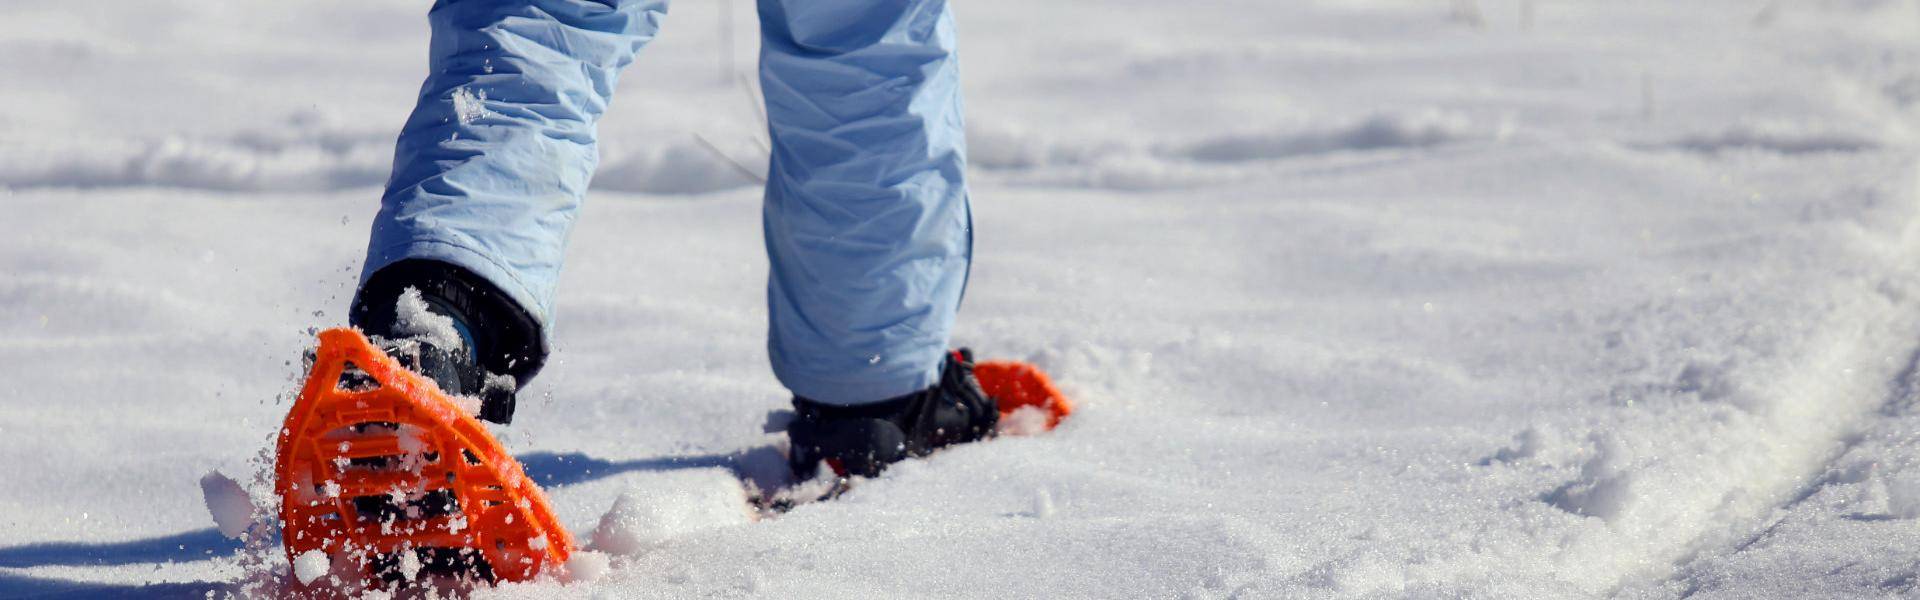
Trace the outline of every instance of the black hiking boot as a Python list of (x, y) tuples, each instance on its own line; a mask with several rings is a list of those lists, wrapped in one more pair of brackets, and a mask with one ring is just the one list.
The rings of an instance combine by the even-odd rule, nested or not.
[(826, 404), (795, 396), (796, 416), (787, 429), (790, 440), (790, 466), (799, 479), (811, 479), (823, 459), (841, 475), (876, 476), (890, 464), (911, 457), (924, 456), (941, 447), (983, 439), (994, 435), (999, 416), (996, 404), (982, 390), (973, 373), (973, 359), (970, 350), (962, 349), (949, 353), (939, 383), (923, 391), (869, 404), (846, 406)]
[(476, 418), (502, 424), (511, 423), (516, 403), (514, 392), (542, 367), (546, 353), (535, 319), (504, 293), (471, 272), (452, 264), (425, 260), (407, 260), (394, 263), (373, 274), (357, 293), (349, 320), (377, 342), (383, 351), (411, 370), (435, 382), (446, 394), (479, 399)]
[[(479, 400), (477, 405), (468, 407), (476, 418), (503, 424), (510, 423), (515, 403), (515, 383), (511, 377), (490, 374), (478, 364), (473, 335), (465, 321), (442, 303), (428, 300), (413, 288), (408, 288), (399, 301), (402, 307), (398, 312), (412, 316), (396, 323), (396, 330), (374, 335), (372, 341), (404, 367), (434, 382), (448, 395)], [(437, 331), (424, 331), (410, 320), (431, 320), (444, 317)]]

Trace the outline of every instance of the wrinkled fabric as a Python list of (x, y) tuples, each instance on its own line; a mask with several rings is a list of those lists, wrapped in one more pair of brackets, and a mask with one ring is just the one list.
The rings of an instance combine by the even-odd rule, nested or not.
[(598, 160), (594, 127), (611, 99), (618, 73), (656, 33), (667, 6), (663, 0), (605, 3), (582, 0), (441, 0), (428, 12), (431, 31), (429, 74), (397, 142), (395, 164), (373, 226), (361, 283), (382, 267), (407, 258), (434, 259), (465, 267), (492, 282), (546, 323), (551, 322), (553, 289), (560, 270), (565, 243)]
[[(763, 217), (770, 265), (768, 352), (775, 375), (798, 396), (836, 405), (877, 401), (925, 389), (935, 383), (966, 279), (972, 243), (953, 17), (945, 0), (759, 0), (763, 39), (760, 68), (773, 144)], [(431, 71), (398, 143), (394, 171), (375, 222), (363, 277), (407, 257), (439, 260), (465, 267), (502, 288), (551, 331), (553, 291), (567, 237), (597, 161), (594, 124), (608, 106), (618, 73), (659, 30), (665, 0), (516, 0), (440, 0), (432, 10)]]
[(767, 250), (771, 261), (769, 353), (775, 373), (797, 395), (824, 402), (851, 403), (880, 400), (927, 388), (935, 382), (966, 278), (971, 249), (970, 216), (964, 178), (964, 141), (952, 14), (944, 1), (760, 0), (762, 28), (761, 79), (771, 123), (772, 157), (764, 211)]

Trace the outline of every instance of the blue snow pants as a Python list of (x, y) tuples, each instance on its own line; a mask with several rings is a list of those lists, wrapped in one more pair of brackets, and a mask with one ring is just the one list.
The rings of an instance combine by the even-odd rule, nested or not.
[[(765, 243), (770, 262), (768, 350), (774, 373), (794, 394), (825, 403), (860, 404), (923, 390), (937, 380), (968, 270), (972, 244), (953, 18), (946, 0), (758, 0), (763, 40), (759, 69), (769, 118), (772, 155), (764, 202)], [(533, 314), (547, 337), (564, 246), (596, 165), (596, 123), (610, 101), (619, 72), (659, 30), (666, 0), (438, 0), (431, 10), (430, 72), (399, 138), (393, 171), (373, 227), (362, 279), (397, 260), (430, 259), (455, 264), (486, 278)]]

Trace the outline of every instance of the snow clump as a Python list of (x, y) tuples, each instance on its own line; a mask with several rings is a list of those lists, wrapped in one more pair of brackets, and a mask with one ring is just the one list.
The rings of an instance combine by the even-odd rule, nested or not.
[(1887, 478), (1884, 483), (1886, 492), (1887, 512), (1890, 516), (1905, 519), (1920, 518), (1920, 474), (1907, 473)]
[(222, 535), (232, 539), (241, 539), (254, 520), (254, 507), (248, 494), (236, 481), (216, 471), (207, 474), (200, 481), (206, 506)]
[(1051, 494), (1045, 488), (1037, 490), (1032, 511), (1032, 516), (1043, 519), (1052, 518), (1056, 512), (1055, 504)]
[(1016, 436), (1026, 436), (1047, 432), (1051, 414), (1046, 410), (1037, 406), (1023, 406), (1000, 418), (998, 425), (999, 433), (1003, 435)]
[(330, 558), (324, 551), (316, 549), (307, 551), (295, 558), (292, 565), (295, 576), (303, 585), (309, 585), (329, 572), (331, 568)]
[(465, 87), (460, 87), (453, 91), (452, 99), (457, 117), (462, 124), (473, 124), (488, 114), (484, 102), (487, 98), (485, 91), (475, 92)]
[(611, 557), (606, 553), (582, 550), (574, 552), (565, 563), (566, 580), (576, 583), (596, 581), (604, 577), (610, 568)]
[(645, 487), (635, 487), (621, 494), (610, 511), (603, 516), (592, 536), (592, 549), (617, 555), (637, 555), (676, 536), (707, 529), (748, 523), (752, 520), (746, 492), (740, 480), (724, 469), (703, 469), (686, 471), (650, 478)]
[(404, 551), (400, 553), (398, 569), (406, 580), (411, 581), (416, 579), (423, 566), (416, 552), (410, 551)]
[(417, 338), (436, 347), (452, 351), (464, 349), (462, 338), (451, 317), (432, 312), (417, 288), (408, 287), (400, 295), (396, 305), (396, 333), (405, 337)]

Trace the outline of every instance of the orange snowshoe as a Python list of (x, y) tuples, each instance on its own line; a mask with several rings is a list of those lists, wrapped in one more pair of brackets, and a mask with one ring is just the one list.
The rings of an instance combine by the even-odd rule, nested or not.
[(1073, 411), (1074, 405), (1054, 384), (1045, 372), (1030, 363), (1005, 360), (994, 360), (975, 363), (973, 372), (983, 391), (996, 402), (1002, 422), (1017, 421), (1024, 409), (1038, 410), (1044, 419), (1040, 430), (1051, 430)]
[(316, 558), (324, 557), (331, 573), (353, 573), (361, 578), (359, 584), (413, 577), (423, 568), (475, 574), (486, 580), (522, 581), (566, 562), (575, 547), (572, 538), (556, 519), (541, 490), (485, 428), (430, 381), (406, 369), (354, 329), (338, 328), (322, 332), (316, 358), (300, 395), (287, 416), (277, 442), (276, 475), (285, 550), (301, 579), (308, 579)]

